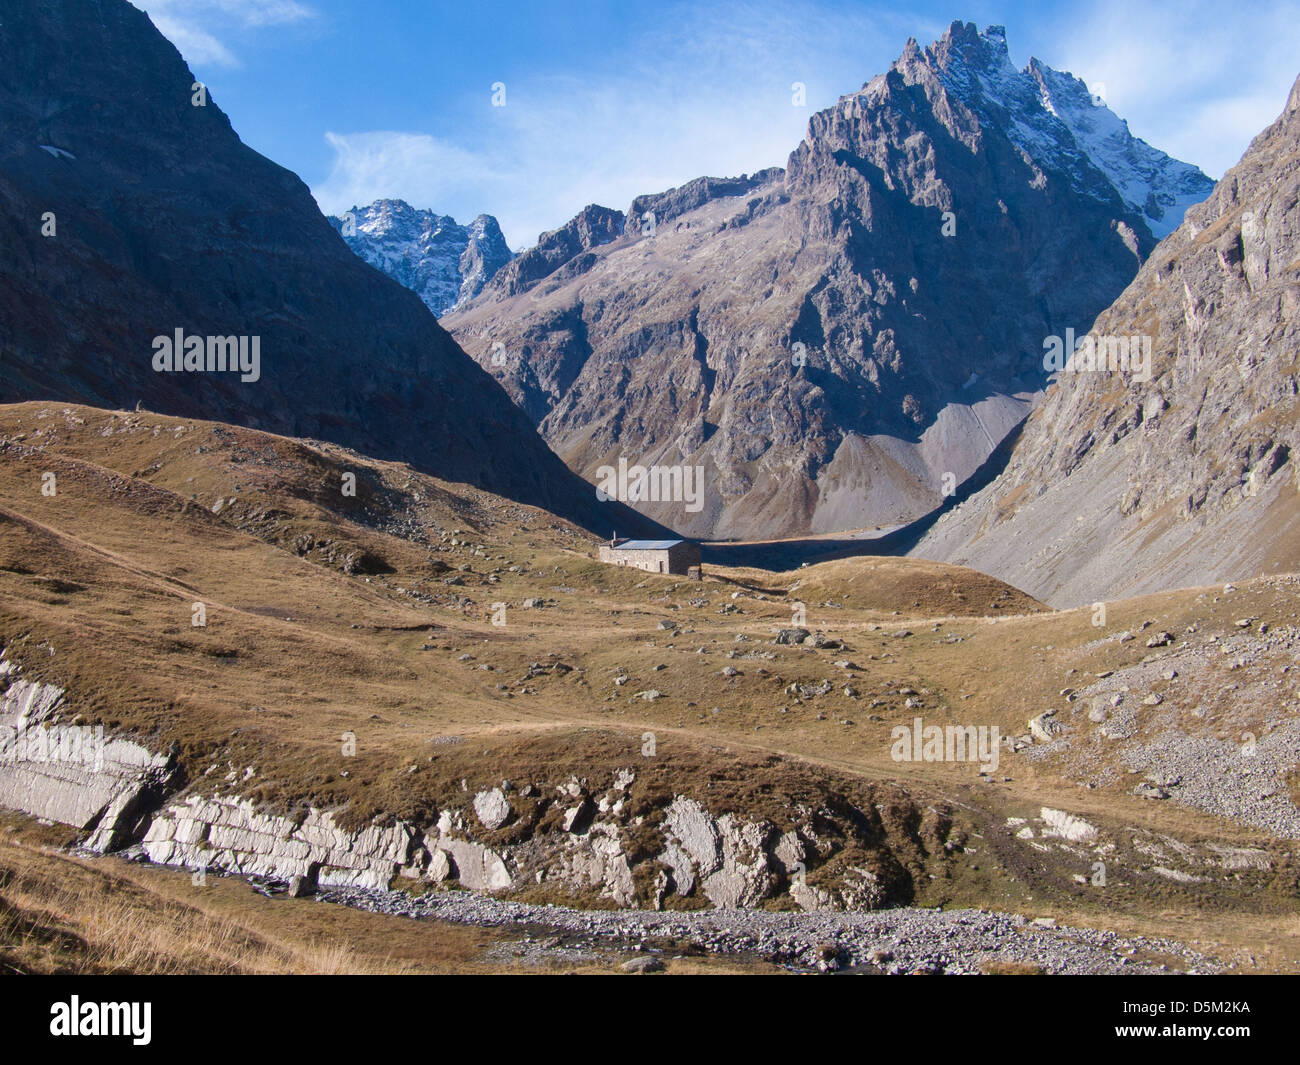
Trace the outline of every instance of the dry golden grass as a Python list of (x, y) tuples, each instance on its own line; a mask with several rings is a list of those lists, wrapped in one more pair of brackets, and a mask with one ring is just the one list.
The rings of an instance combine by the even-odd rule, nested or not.
[(299, 974), (402, 973), (410, 967), (362, 959), (351, 944), (268, 930), (263, 923), (256, 927), (176, 897), (175, 886), (170, 893), (141, 883), (101, 862), (91, 862), (9, 838), (0, 838), (0, 962), (11, 972), (41, 973), (246, 974), (293, 973)]
[[(718, 778), (736, 779), (734, 801), (754, 810), (814, 778), (898, 788), (919, 802), (950, 801), (977, 827), (1054, 805), (1106, 825), (1140, 824), (1185, 839), (1258, 844), (1256, 834), (1173, 804), (1142, 802), (1121, 785), (1084, 791), (1049, 763), (1006, 758), (994, 784), (979, 782), (974, 764), (892, 762), (890, 728), (919, 714), (932, 724), (991, 724), (1011, 735), (1088, 675), (1138, 662), (1147, 652), (1143, 640), (1100, 645), (1088, 610), (1051, 611), (1011, 587), (969, 570), (906, 559), (846, 558), (784, 573), (708, 566), (702, 583), (599, 565), (593, 539), (550, 515), (343, 451), (208, 423), (55, 404), (0, 406), (0, 637), (30, 676), (69, 688), (69, 712), (137, 736), (154, 750), (173, 748), (194, 789), (235, 790), (284, 811), (312, 803), (354, 823), (397, 816), (426, 823), (468, 788), (570, 772), (595, 775), (636, 762), (664, 788), (712, 788)], [(1233, 913), (1218, 941), (1230, 952), (1264, 940), (1280, 944), (1269, 965), (1295, 965), (1295, 897), (1245, 886), (1199, 895), (1179, 886), (1092, 901), (1061, 889), (1057, 871), (984, 845), (979, 860), (954, 858), (938, 878), (918, 877), (918, 903), (983, 905), (1049, 915), (1068, 907), (1078, 920), (1157, 931)], [(1238, 616), (1296, 611), (1253, 583), (1226, 602), (1196, 589), (1110, 604), (1106, 633), (1142, 625), (1230, 632)], [(848, 651), (773, 646), (772, 635), (802, 602), (809, 627), (846, 641)], [(787, 687), (834, 680), (830, 695), (801, 701)], [(370, 573), (347, 573), (342, 558), (360, 553), (380, 562)], [(643, 732), (656, 733), (660, 762), (640, 763)], [(336, 488), (343, 472), (357, 472), (358, 497), (344, 497)], [(42, 472), (57, 471), (58, 495), (41, 495)], [(206, 604), (207, 627), (190, 626), (192, 603)], [(356, 733), (357, 757), (342, 756), (342, 733)], [(494, 603), (506, 603), (506, 625), (493, 625)], [(527, 674), (557, 660), (572, 670)], [(545, 609), (523, 609), (527, 597), (545, 598)], [(663, 694), (651, 703), (633, 696), (650, 688)]]

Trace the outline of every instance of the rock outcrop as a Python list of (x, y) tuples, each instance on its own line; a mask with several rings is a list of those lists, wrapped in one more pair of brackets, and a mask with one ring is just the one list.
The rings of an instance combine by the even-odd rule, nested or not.
[[(514, 893), (541, 885), (575, 898), (601, 898), (623, 907), (664, 908), (672, 899), (701, 900), (718, 909), (747, 909), (786, 893), (798, 906), (810, 910), (873, 909), (905, 900), (907, 880), (894, 857), (873, 844), (849, 820), (828, 822), (818, 831), (808, 811), (793, 810), (784, 832), (770, 821), (712, 814), (700, 800), (678, 794), (661, 810), (652, 845), (629, 846), (629, 831), (645, 826), (646, 818), (627, 815), (632, 770), (618, 773), (609, 788), (592, 796), (574, 780), (558, 789), (558, 804), (574, 815), (508, 843), (486, 843), (474, 836), (501, 827), (499, 788), (478, 793), (467, 810), (448, 808), (426, 830), (403, 821), (351, 830), (340, 827), (330, 813), (309, 809), (302, 820), (260, 812), (237, 796), (190, 797), (168, 804), (154, 816), (142, 843), (145, 855), (154, 862), (289, 881), (296, 877), (312, 885), (384, 888), (400, 876), (436, 884), (455, 882), (465, 889), (488, 894)], [(848, 865), (832, 859), (846, 851), (847, 835), (859, 860)], [(873, 860), (880, 871), (862, 867)]]
[(413, 838), (412, 828), (401, 822), (385, 827), (371, 826), (352, 832), (339, 827), (330, 813), (309, 809), (301, 823), (288, 817), (258, 812), (249, 801), (233, 796), (203, 798), (193, 794), (184, 801), (168, 804), (153, 817), (143, 841), (144, 852), (151, 861), (199, 870), (209, 870), (286, 880), (297, 876), (316, 886), (344, 886), (386, 888), (407, 861)]
[(136, 839), (172, 778), (170, 759), (129, 740), (105, 735), (103, 727), (63, 722), (64, 690), (56, 686), (18, 679), (14, 662), (0, 659), (0, 680), (10, 679), (0, 699), (0, 805), (86, 831), (86, 847), (102, 852), (116, 849)]
[(1004, 470), (988, 486), (943, 514), (911, 550), (914, 555), (971, 565), (1060, 607), (1300, 568), (1300, 417), (1300, 329), (1300, 85), (1297, 81), (1280, 118), (1259, 135), (1205, 203), (1193, 207), (1117, 300), (1093, 324), (1089, 336), (1147, 343), (1146, 367), (1079, 353), (1057, 379), (1017, 440)]

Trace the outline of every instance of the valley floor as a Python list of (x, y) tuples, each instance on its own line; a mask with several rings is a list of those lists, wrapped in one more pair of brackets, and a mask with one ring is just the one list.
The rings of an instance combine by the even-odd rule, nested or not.
[[(168, 761), (154, 809), (122, 819), (111, 850), (135, 842), (155, 863), (83, 858), (68, 850), (104, 824), (11, 825), (0, 849), (4, 964), (21, 971), (487, 971), (505, 967), (619, 969), (644, 942), (661, 950), (669, 969), (817, 967), (825, 951), (845, 967), (1109, 971), (1141, 966), (1234, 971), (1300, 971), (1300, 666), (1300, 580), (1289, 574), (1057, 612), (979, 572), (907, 559), (851, 557), (781, 572), (707, 563), (700, 583), (601, 566), (593, 538), (545, 513), (334, 447), (160, 415), (33, 403), (0, 408), (0, 628), (10, 728), (22, 717), (16, 698), (53, 700), (41, 728), (98, 727)], [(347, 846), (318, 889), (349, 907), (258, 894), (224, 867), (278, 893), (313, 831)], [(909, 742), (933, 726), (998, 735), (982, 759)], [(169, 914), (137, 951), (95, 938), (95, 927), (128, 928), (153, 911)], [(202, 843), (214, 866), (202, 889), (183, 871)], [(137, 901), (106, 915), (105, 899)]]

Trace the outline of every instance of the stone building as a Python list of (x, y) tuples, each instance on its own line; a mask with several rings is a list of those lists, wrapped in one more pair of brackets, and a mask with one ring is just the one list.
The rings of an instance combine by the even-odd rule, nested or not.
[(698, 544), (683, 540), (635, 540), (615, 538), (600, 547), (600, 561), (611, 564), (638, 568), (653, 573), (678, 574), (699, 579), (701, 562), (701, 549)]

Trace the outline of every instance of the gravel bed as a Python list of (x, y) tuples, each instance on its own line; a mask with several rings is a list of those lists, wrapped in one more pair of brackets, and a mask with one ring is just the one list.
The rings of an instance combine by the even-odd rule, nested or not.
[(356, 889), (324, 889), (318, 899), (380, 913), (500, 928), (537, 926), (628, 951), (643, 949), (647, 939), (669, 938), (712, 953), (753, 955), (802, 970), (914, 973), (976, 974), (988, 962), (1030, 963), (1051, 974), (1146, 973), (1172, 972), (1207, 973), (1222, 971), (1218, 963), (1171, 940), (1136, 937), (1088, 929), (1043, 926), (1020, 915), (984, 911), (908, 908), (856, 913), (792, 913), (745, 910), (687, 912), (593, 911), (518, 903), (458, 890), (415, 897), (402, 893)]

